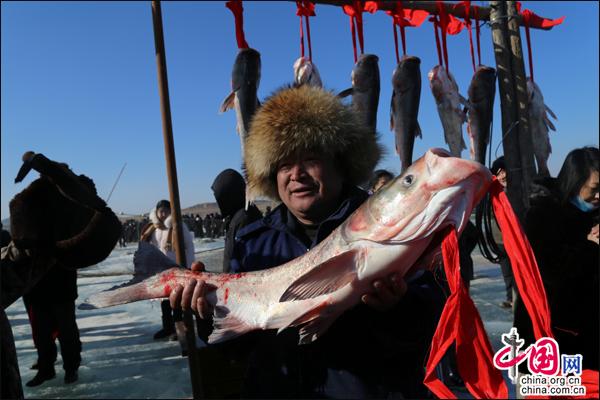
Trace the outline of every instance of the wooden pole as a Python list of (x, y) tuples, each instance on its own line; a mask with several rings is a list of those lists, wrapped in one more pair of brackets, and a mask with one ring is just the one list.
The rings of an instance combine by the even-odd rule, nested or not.
[(526, 77), (519, 25), (515, 18), (518, 14), (515, 1), (507, 1), (508, 29), (508, 33), (510, 41), (512, 68), (516, 98), (517, 111), (519, 124), (518, 127), (518, 135), (520, 150), (522, 174), (522, 189), (523, 201), (525, 209), (529, 209), (529, 195), (533, 179), (536, 173), (533, 149), (533, 140), (530, 132), (528, 99), (526, 81)]
[[(152, 0), (152, 10), (159, 89), (164, 143), (173, 225), (173, 238), (177, 264), (186, 266), (186, 260), (184, 242), (182, 232), (182, 226), (175, 155), (168, 86), (166, 61), (162, 23), (161, 5), (159, 0)], [(195, 344), (196, 339), (192, 316), (190, 311), (185, 311), (184, 316), (184, 321), (186, 328), (186, 336), (188, 351), (188, 361), (194, 399), (204, 398), (199, 360)]]
[(517, 216), (523, 222), (525, 207), (522, 190), (522, 170), (518, 131), (519, 122), (517, 108), (517, 100), (513, 78), (512, 59), (512, 53), (509, 45), (506, 1), (490, 1), (490, 17), (494, 50), (496, 61), (501, 107), (504, 157), (507, 169), (507, 188), (506, 193)]
[[(402, 5), (404, 9), (415, 9), (428, 11), (431, 15), (437, 15), (439, 12), (435, 1), (403, 1)], [(457, 3), (445, 3), (444, 1), (443, 6), (447, 13), (459, 18), (464, 18), (465, 16), (464, 7), (454, 8)], [(317, 4), (340, 6), (353, 4), (353, 0), (311, 0), (312, 3)], [(491, 12), (490, 7), (484, 7), (478, 6), (478, 19), (481, 21), (489, 21)], [(397, 1), (379, 1), (379, 9), (387, 11), (390, 10), (395, 10)], [(517, 14), (516, 19), (519, 25), (524, 26), (524, 24), (521, 16)], [(535, 29), (549, 30), (553, 27), (546, 27), (542, 28), (534, 27), (530, 28)]]

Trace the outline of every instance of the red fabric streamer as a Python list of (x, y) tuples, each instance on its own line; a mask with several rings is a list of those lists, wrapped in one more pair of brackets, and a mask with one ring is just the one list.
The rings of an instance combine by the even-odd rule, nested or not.
[(405, 27), (418, 27), (426, 20), (429, 15), (428, 11), (420, 10), (408, 10), (403, 8), (402, 1), (398, 1), (394, 10), (390, 10), (384, 11), (393, 18), (393, 23), (396, 57), (399, 63), (397, 36), (397, 32), (396, 25), (400, 27), (402, 40), (403, 54), (406, 55), (406, 50)]
[(506, 252), (510, 259), (515, 281), (524, 304), (531, 318), (534, 332), (536, 339), (543, 337), (552, 337), (550, 317), (550, 312), (544, 287), (539, 271), (536, 260), (528, 240), (511, 206), (502, 186), (498, 181), (494, 180), (490, 192), (494, 214), (501, 230)]
[(477, 52), (478, 60), (478, 65), (481, 65), (481, 61), (480, 42), (480, 28), (478, 18), (479, 11), (479, 7), (477, 6), (473, 6), (474, 15), (476, 31)]
[(527, 14), (529, 21), (530, 27), (545, 29), (551, 28), (555, 26), (559, 25), (563, 22), (565, 18), (564, 16), (554, 20), (541, 17), (536, 14), (530, 10), (526, 9), (521, 12), (521, 2), (517, 2), (517, 10), (523, 17), (525, 19)]
[(442, 312), (436, 331), (432, 340), (431, 349), (426, 368), (426, 375), (424, 383), (438, 398), (456, 398), (453, 392), (441, 381), (436, 377), (435, 368), (454, 341), (456, 341), (456, 356), (459, 373), (470, 393), (476, 398), (508, 398), (508, 390), (501, 373), (493, 364), (493, 352), (477, 309), (468, 294), (460, 275), (460, 269), (458, 241), (454, 227), (449, 227), (442, 243), (442, 254), (444, 262), (444, 268), (451, 293)]
[(241, 0), (234, 1), (226, 1), (226, 7), (230, 9), (234, 15), (235, 21), (236, 38), (239, 50), (240, 49), (249, 47), (247, 41), (246, 43), (243, 27), (243, 8)]
[(362, 21), (363, 3), (360, 1), (355, 0), (352, 5), (344, 5), (343, 8), (344, 13), (350, 17), (350, 21), (352, 38), (353, 43), (354, 57), (355, 62), (357, 62), (356, 35), (356, 31), (358, 31), (358, 37), (361, 53), (362, 55), (364, 52), (363, 27)]
[(439, 65), (444, 65), (441, 52), (441, 48), (440, 41), (438, 33), (439, 22), (438, 21), (438, 17), (434, 15), (430, 19), (431, 22), (433, 22), (434, 32), (438, 57), (438, 61)]
[(521, 12), (521, 3), (517, 1), (516, 8), (517, 6), (517, 11), (522, 17), (525, 28), (528, 51), (529, 67), (531, 80), (534, 81), (532, 52), (530, 34), (530, 27), (545, 29), (549, 29), (554, 26), (561, 24), (565, 18), (564, 16), (560, 18), (553, 20), (544, 18), (537, 15), (530, 10), (526, 9)]
[[(438, 25), (441, 29), (442, 35), (442, 47), (445, 65), (446, 70), (449, 72), (448, 56), (447, 51), (446, 36), (447, 34), (454, 35), (458, 34), (464, 27), (464, 23), (447, 13), (444, 3), (440, 0), (436, 0), (439, 17), (434, 17), (433, 21), (437, 28)], [(437, 34), (437, 29), (436, 30), (436, 45), (439, 41)]]
[(471, 2), (467, 0), (457, 4), (454, 7), (454, 9), (458, 9), (464, 6), (465, 19), (464, 17), (465, 24), (468, 30), (469, 37), (470, 51), (472, 62), (473, 71), (475, 72), (476, 70), (474, 51), (473, 41), (472, 36), (472, 29), (470, 16)]
[[(536, 340), (545, 337), (554, 338), (551, 328), (551, 322), (550, 311), (544, 287), (533, 251), (527, 238), (510, 204), (501, 184), (494, 177), (490, 192), (494, 214), (501, 230), (505, 248), (510, 260), (516, 285), (531, 320)], [(598, 371), (589, 370), (583, 370), (582, 377), (582, 383), (586, 388), (586, 397), (598, 398)]]
[(309, 51), (309, 58), (312, 62), (312, 51), (310, 31), (309, 16), (316, 16), (315, 9), (315, 4), (307, 0), (302, 0), (300, 1), (296, 1), (297, 9), (296, 15), (300, 17), (300, 29), (301, 51), (301, 56), (304, 57), (304, 37), (303, 32), (302, 17), (306, 18), (305, 19), (307, 35), (307, 40)]

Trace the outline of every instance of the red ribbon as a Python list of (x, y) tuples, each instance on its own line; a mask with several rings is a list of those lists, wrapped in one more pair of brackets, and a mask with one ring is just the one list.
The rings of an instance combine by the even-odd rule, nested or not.
[(526, 36), (528, 51), (529, 67), (531, 80), (534, 81), (533, 66), (532, 52), (530, 34), (530, 27), (543, 28), (547, 29), (560, 24), (564, 21), (564, 16), (558, 19), (553, 20), (544, 18), (537, 15), (535, 13), (528, 9), (521, 11), (521, 3), (517, 1), (517, 12), (522, 16), (525, 27)]
[(429, 15), (428, 11), (420, 10), (408, 10), (403, 8), (402, 1), (398, 1), (394, 10), (389, 10), (385, 13), (392, 16), (393, 30), (395, 45), (396, 57), (399, 63), (397, 36), (397, 30), (396, 26), (400, 26), (402, 40), (403, 54), (406, 55), (406, 50), (405, 27), (418, 27), (426, 20)]
[(363, 3), (360, 1), (355, 0), (352, 5), (344, 5), (343, 10), (345, 14), (349, 15), (350, 19), (351, 31), (353, 44), (354, 58), (356, 63), (358, 59), (357, 57), (356, 38), (356, 31), (358, 31), (358, 37), (361, 53), (362, 55), (364, 52), (363, 27), (362, 21)]
[(296, 15), (300, 16), (300, 26), (301, 56), (304, 57), (304, 37), (303, 32), (302, 17), (306, 18), (305, 19), (307, 35), (307, 40), (309, 51), (309, 58), (312, 62), (312, 52), (310, 31), (309, 18), (311, 16), (316, 16), (315, 9), (315, 4), (307, 0), (303, 0), (301, 1), (296, 1), (297, 6), (297, 10)]
[[(446, 303), (432, 341), (431, 350), (427, 363), (424, 383), (436, 396), (444, 398), (456, 398), (452, 392), (436, 377), (435, 368), (452, 343), (456, 339), (456, 355), (459, 372), (469, 392), (477, 398), (481, 397), (508, 398), (507, 388), (501, 374), (493, 365), (491, 348), (478, 313), (463, 284), (460, 273), (458, 246), (455, 229), (449, 229), (442, 243), (442, 252), (445, 271), (451, 293)], [(544, 337), (553, 338), (550, 319), (550, 312), (544, 287), (533, 251), (500, 183), (494, 177), (489, 191), (495, 216), (501, 230), (505, 247), (511, 263), (515, 280), (524, 304), (530, 317), (536, 339)], [(598, 397), (598, 371), (584, 370), (582, 376), (582, 382), (586, 387), (586, 396)]]
[(249, 47), (247, 41), (246, 43), (243, 27), (243, 8), (241, 0), (234, 1), (226, 1), (226, 7), (230, 9), (234, 15), (235, 21), (236, 38), (239, 50), (240, 49)]
[(469, 36), (470, 51), (472, 62), (473, 71), (475, 72), (476, 70), (474, 51), (473, 41), (472, 34), (472, 26), (470, 16), (471, 1), (462, 1), (461, 3), (457, 3), (454, 7), (454, 9), (458, 9), (464, 6), (464, 11), (465, 15), (464, 19), (466, 27), (467, 27)]
[(458, 242), (455, 228), (450, 226), (442, 243), (442, 254), (444, 262), (444, 268), (451, 293), (444, 308), (431, 344), (431, 351), (427, 363), (424, 383), (438, 398), (456, 398), (453, 392), (436, 376), (435, 369), (454, 341), (456, 341), (456, 356), (459, 373), (470, 393), (476, 398), (508, 398), (508, 390), (501, 373), (493, 364), (493, 351), (477, 309), (468, 294), (460, 275), (460, 268)]
[(480, 28), (478, 19), (479, 7), (477, 6), (473, 6), (474, 15), (475, 21), (476, 33), (477, 51), (478, 61), (478, 65), (481, 65), (481, 61), (480, 42)]

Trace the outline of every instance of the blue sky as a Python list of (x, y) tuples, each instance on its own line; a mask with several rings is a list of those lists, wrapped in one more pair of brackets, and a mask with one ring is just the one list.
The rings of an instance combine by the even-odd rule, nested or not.
[[(34, 172), (18, 185), (13, 182), (25, 151), (41, 152), (51, 159), (67, 162), (75, 171), (93, 177), (101, 197), (107, 197), (124, 162), (128, 164), (109, 202), (114, 211), (139, 214), (149, 211), (159, 198), (168, 198), (168, 191), (160, 111), (150, 2), (1, 2), (1, 218), (8, 218), (8, 202), (38, 176)], [(163, 2), (162, 7), (173, 126), (181, 203), (182, 207), (214, 200), (210, 186), (217, 173), (226, 168), (240, 169), (241, 157), (233, 110), (219, 115), (219, 105), (230, 90), (231, 68), (237, 52), (233, 17), (223, 1), (207, 2)], [(598, 2), (524, 2), (524, 6), (547, 18), (567, 17), (564, 23), (550, 31), (531, 30), (535, 78), (544, 93), (545, 101), (558, 116), (557, 132), (551, 132), (552, 154), (549, 161), (551, 173), (556, 174), (569, 150), (586, 145), (598, 145)], [(292, 64), (299, 55), (299, 25), (294, 2), (246, 2), (243, 7), (247, 43), (262, 54), (262, 77), (258, 94), (261, 99), (293, 78)], [(327, 88), (337, 92), (350, 86), (350, 75), (354, 62), (348, 17), (338, 7), (318, 5), (311, 23), (313, 58)], [(389, 106), (395, 57), (390, 17), (382, 12), (364, 15), (365, 52), (379, 55), (382, 86), (377, 125), (388, 154), (378, 166), (399, 172), (399, 163), (389, 125)], [(422, 58), (422, 89), (419, 119), (424, 137), (415, 141), (414, 158), (420, 157), (429, 147), (445, 147), (443, 133), (426, 74), (438, 62), (432, 26), (427, 21), (419, 28), (407, 30), (408, 53)], [(467, 31), (448, 37), (449, 66), (465, 96), (472, 73)], [(495, 66), (489, 27), (484, 26), (481, 38), (483, 64)], [(492, 146), (495, 152), (501, 135), (499, 98), (497, 94)]]

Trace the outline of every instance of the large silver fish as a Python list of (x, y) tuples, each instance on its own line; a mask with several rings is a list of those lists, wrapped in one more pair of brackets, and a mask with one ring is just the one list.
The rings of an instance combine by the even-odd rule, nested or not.
[(251, 119), (260, 104), (257, 97), (257, 92), (260, 81), (261, 73), (261, 61), (259, 52), (251, 48), (246, 48), (240, 50), (235, 60), (232, 72), (232, 78), (231, 82), (232, 90), (222, 103), (219, 110), (222, 113), (230, 109), (235, 109), (237, 121), (237, 132), (240, 137), (241, 146), (243, 155), (244, 145), (248, 132)]
[(549, 129), (556, 131), (555, 127), (548, 117), (549, 113), (555, 120), (557, 118), (553, 111), (544, 103), (544, 99), (541, 91), (538, 85), (529, 78), (527, 78), (527, 91), (529, 102), (529, 121), (530, 131), (532, 138), (534, 155), (538, 166), (538, 176), (551, 176), (547, 165), (547, 161), (552, 151), (549, 136)]
[(455, 157), (461, 157), (462, 150), (466, 148), (463, 137), (462, 130), (462, 125), (466, 120), (466, 111), (461, 105), (466, 107), (467, 103), (466, 99), (459, 94), (458, 86), (453, 76), (447, 72), (443, 66), (437, 65), (428, 73), (428, 77), (430, 84), (437, 106), (438, 111), (443, 127), (445, 140), (449, 147), (451, 154)]
[[(476, 162), (451, 157), (447, 150), (431, 149), (402, 174), (372, 196), (322, 242), (306, 254), (278, 267), (255, 272), (231, 274), (200, 273), (181, 268), (171, 268), (140, 283), (124, 288), (98, 293), (87, 299), (88, 307), (104, 307), (146, 299), (167, 297), (175, 286), (200, 277), (217, 289), (207, 294), (207, 299), (214, 307), (214, 329), (209, 338), (210, 343), (221, 342), (257, 329), (280, 329), (300, 325), (300, 343), (307, 343), (316, 340), (346, 310), (358, 304), (362, 295), (371, 291), (372, 282), (395, 272), (408, 277), (419, 269), (433, 268), (441, 253), (440, 246), (446, 228), (453, 225), (459, 233), (464, 229), (473, 208), (485, 194), (491, 181), (491, 174), (487, 168)], [(137, 254), (140, 263), (148, 254)], [(161, 257), (161, 253), (154, 249), (159, 254), (150, 258)], [(164, 262), (173, 265), (167, 258)]]
[(418, 113), (420, 100), (421, 84), (420, 59), (413, 56), (404, 56), (393, 72), (392, 83), (393, 89), (391, 101), (390, 124), (390, 129), (394, 131), (396, 151), (400, 158), (402, 166), (400, 171), (405, 171), (412, 163), (412, 157), (415, 137), (422, 137), (421, 131), (418, 121)]
[(374, 132), (376, 131), (377, 119), (377, 112), (380, 93), (380, 76), (378, 64), (378, 56), (371, 54), (364, 54), (359, 57), (352, 71), (351, 76), (352, 87), (341, 92), (338, 96), (342, 98), (352, 94), (352, 106), (362, 122)]
[(486, 150), (489, 143), (491, 125), (493, 117), (493, 110), (496, 82), (496, 73), (495, 69), (481, 64), (476, 70), (468, 89), (469, 102), (468, 113), (468, 122), (467, 129), (470, 140), (470, 158), (485, 165), (486, 159)]
[(321, 87), (323, 86), (321, 78), (318, 70), (315, 64), (308, 58), (304, 57), (299, 57), (295, 62), (293, 66), (294, 72), (294, 85), (297, 87), (301, 86), (305, 84), (316, 87)]

